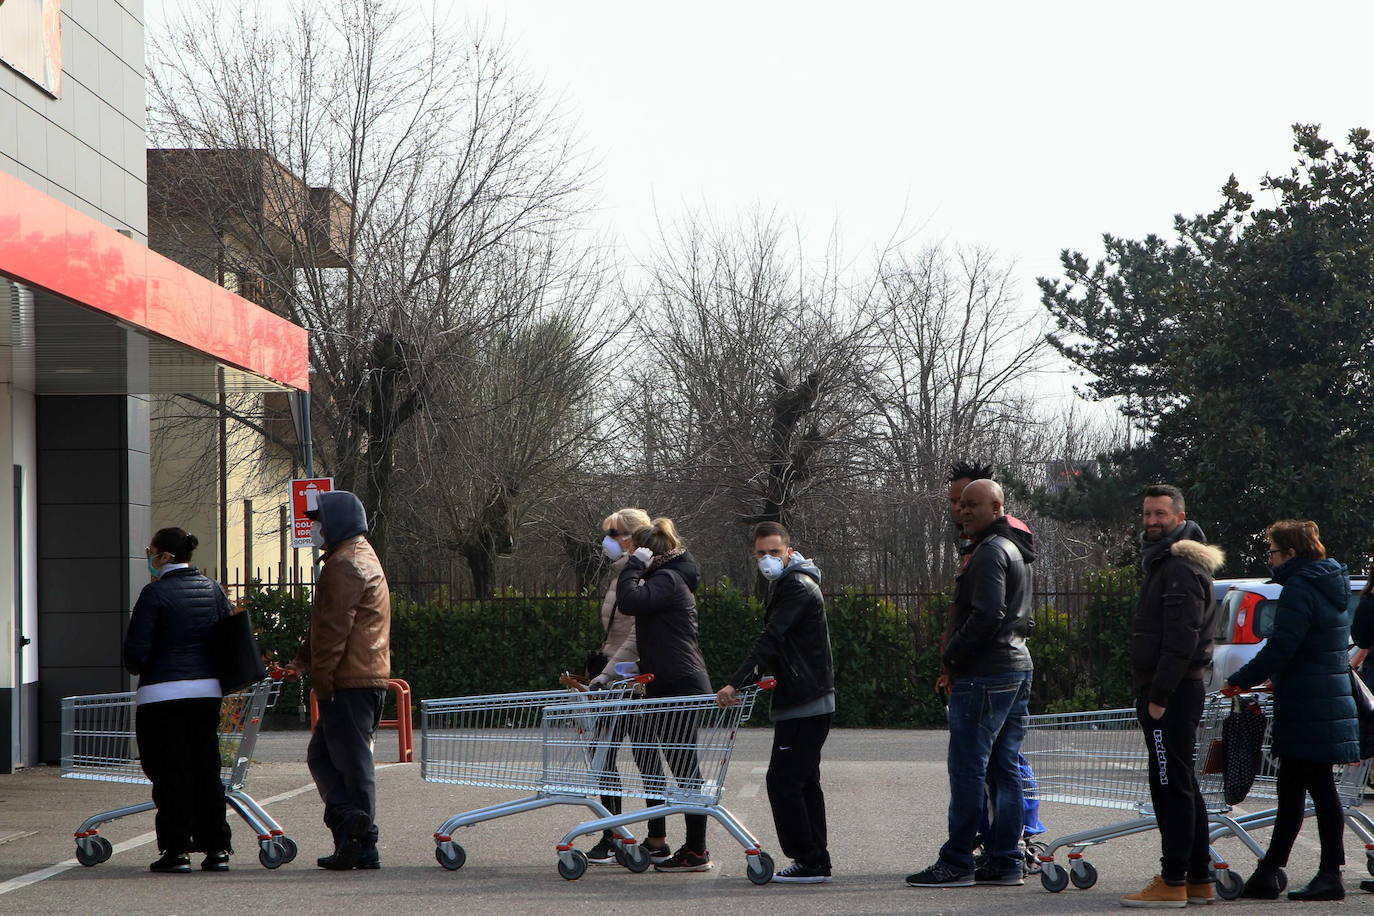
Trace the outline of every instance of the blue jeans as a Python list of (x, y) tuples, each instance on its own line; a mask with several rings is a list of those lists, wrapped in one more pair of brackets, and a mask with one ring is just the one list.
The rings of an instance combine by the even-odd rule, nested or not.
[(1025, 729), (1032, 672), (1020, 671), (954, 680), (948, 710), (950, 733), (947, 761), (950, 784), (948, 839), (939, 853), (940, 862), (957, 871), (970, 874), (974, 869), (973, 851), (979, 832), (979, 823), (984, 806), (984, 791), (993, 811), (991, 827), (984, 841), (990, 864), (999, 871), (1019, 870), (1022, 865), (1023, 789), (1018, 757)]

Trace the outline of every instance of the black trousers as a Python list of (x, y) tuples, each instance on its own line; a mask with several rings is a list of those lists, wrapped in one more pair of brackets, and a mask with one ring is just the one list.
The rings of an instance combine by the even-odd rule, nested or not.
[(221, 703), (220, 698), (189, 698), (138, 705), (135, 716), (135, 729), (142, 769), (152, 783), (152, 799), (157, 806), (155, 828), (159, 850), (164, 853), (215, 852), (231, 850), (221, 769), (218, 729)]
[(348, 842), (347, 832), (355, 815), (363, 811), (373, 823), (363, 843), (364, 847), (377, 845), (378, 831), (375, 823), (376, 801), (376, 785), (373, 754), (373, 740), (381, 719), (386, 690), (379, 688), (346, 688), (337, 690), (331, 699), (319, 703), (320, 715), (307, 749), (307, 764), (325, 806), (323, 821), (333, 834), (336, 848)]
[(766, 778), (767, 789), (776, 831), (783, 854), (810, 867), (827, 867), (831, 864), (828, 851), (825, 800), (820, 781), (821, 753), (832, 723), (833, 713), (817, 716), (779, 721), (775, 724), (773, 745)]
[(1175, 691), (1159, 720), (1150, 719), (1147, 699), (1137, 700), (1137, 715), (1145, 735), (1151, 796), (1158, 823), (1162, 850), (1161, 875), (1167, 883), (1178, 885), (1190, 880), (1199, 882), (1210, 880), (1210, 855), (1208, 849), (1208, 818), (1194, 769), (1196, 736), (1203, 710), (1204, 690), (1200, 680), (1183, 680)]
[(1343, 837), (1344, 821), (1340, 798), (1336, 786), (1332, 764), (1280, 757), (1277, 781), (1277, 815), (1269, 847), (1260, 864), (1271, 869), (1286, 867), (1294, 843), (1301, 829), (1305, 813), (1306, 796), (1310, 794), (1315, 810), (1321, 849), (1319, 867), (1321, 871), (1336, 871), (1345, 864)]
[[(631, 747), (637, 767), (646, 780), (656, 780), (665, 785), (660, 753), (679, 785), (701, 785), (702, 776), (696, 747), (701, 716), (699, 712), (684, 710), (660, 712), (634, 718), (630, 728)], [(698, 814), (685, 814), (685, 846), (701, 855), (707, 852), (705, 838), (708, 817)], [(666, 837), (666, 818), (656, 817), (649, 820), (646, 834), (651, 837)], [(664, 799), (646, 799), (646, 806), (664, 805)]]

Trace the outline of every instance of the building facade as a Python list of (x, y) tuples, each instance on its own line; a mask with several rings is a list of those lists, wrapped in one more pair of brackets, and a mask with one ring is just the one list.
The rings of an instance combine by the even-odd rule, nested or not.
[(306, 332), (148, 248), (143, 10), (139, 0), (30, 0), (0, 3), (0, 307), (0, 478), (12, 481), (0, 489), (0, 525), (10, 548), (0, 551), (0, 633), (14, 640), (0, 643), (0, 771), (59, 757), (61, 697), (129, 688), (121, 657), (122, 636), (132, 602), (147, 579), (144, 550), (152, 531), (153, 403), (161, 397), (185, 393), (206, 401), (253, 392), (295, 393), (308, 387)]

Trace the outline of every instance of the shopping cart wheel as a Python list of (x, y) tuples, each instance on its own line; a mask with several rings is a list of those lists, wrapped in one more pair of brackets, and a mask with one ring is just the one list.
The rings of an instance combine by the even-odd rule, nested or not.
[(747, 874), (750, 881), (756, 885), (765, 885), (773, 880), (775, 863), (771, 856), (764, 851), (755, 856), (748, 856), (748, 865)]
[(1043, 887), (1050, 892), (1057, 893), (1062, 891), (1068, 886), (1069, 876), (1065, 869), (1056, 863), (1042, 863), (1041, 872), (1041, 882)]
[(566, 854), (560, 854), (558, 865), (558, 872), (560, 876), (569, 881), (575, 881), (584, 875), (588, 867), (588, 860), (585, 852), (579, 849), (572, 849)]
[(275, 838), (275, 842), (281, 847), (284, 855), (283, 864), (289, 864), (297, 857), (298, 851), (297, 843), (289, 837), (283, 835)]
[(614, 854), (618, 864), (635, 874), (646, 872), (651, 864), (651, 860), (647, 852), (638, 843), (626, 847), (616, 846)]
[(1041, 861), (1039, 856), (1049, 851), (1044, 843), (1027, 839), (1024, 843), (1024, 853), (1025, 867), (1027, 875), (1036, 875), (1040, 873)]
[(1079, 860), (1069, 871), (1069, 877), (1074, 886), (1079, 889), (1087, 889), (1093, 887), (1099, 878), (1095, 866), (1084, 860)]
[(447, 870), (457, 870), (463, 867), (467, 858), (464, 848), (457, 843), (449, 841), (438, 845), (435, 851), (436, 861)]
[(1366, 861), (1367, 869), (1371, 875), (1374, 875), (1374, 853), (1367, 854)]
[(264, 840), (260, 844), (259, 860), (263, 867), (270, 869), (279, 868), (286, 860), (285, 849), (274, 840)]
[(1225, 900), (1234, 900), (1239, 898), (1244, 887), (1244, 882), (1240, 875), (1230, 869), (1215, 872), (1215, 882), (1218, 896)]
[(89, 867), (106, 862), (112, 855), (112, 843), (102, 836), (94, 836), (81, 839), (77, 841), (76, 858), (81, 865)]

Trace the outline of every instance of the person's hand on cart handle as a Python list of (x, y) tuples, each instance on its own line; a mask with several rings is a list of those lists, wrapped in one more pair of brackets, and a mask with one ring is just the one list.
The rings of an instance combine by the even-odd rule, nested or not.
[(1234, 697), (1240, 695), (1245, 689), (1234, 685), (1228, 684), (1219, 690), (1219, 694), (1224, 697)]
[(299, 678), (301, 673), (299, 669), (290, 664), (284, 666), (274, 663), (267, 665), (267, 672), (269, 677), (274, 680), (295, 680)]
[(947, 695), (951, 692), (952, 682), (948, 671), (942, 670), (935, 683), (934, 688), (937, 693), (943, 695)]
[(718, 691), (716, 695), (718, 707), (723, 708), (734, 706), (740, 703), (737, 690), (731, 685), (727, 684)]

